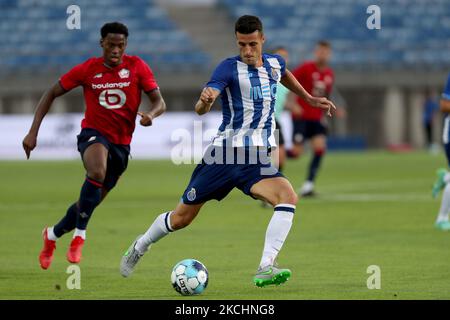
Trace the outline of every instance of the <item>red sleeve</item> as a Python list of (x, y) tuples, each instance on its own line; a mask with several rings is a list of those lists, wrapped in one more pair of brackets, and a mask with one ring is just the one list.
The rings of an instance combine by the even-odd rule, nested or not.
[(145, 92), (148, 92), (158, 88), (158, 85), (154, 77), (153, 73), (151, 69), (146, 62), (139, 58), (138, 60), (139, 62), (138, 66), (139, 74), (139, 81), (141, 89)]
[(298, 81), (299, 81), (301, 85), (304, 79), (304, 76), (306, 72), (306, 64), (301, 64), (303, 65), (298, 66), (292, 73), (297, 80)]
[(89, 60), (85, 62), (74, 67), (60, 78), (59, 82), (63, 89), (67, 91), (69, 91), (78, 86), (82, 85), (84, 81), (85, 76), (86, 64), (87, 66)]

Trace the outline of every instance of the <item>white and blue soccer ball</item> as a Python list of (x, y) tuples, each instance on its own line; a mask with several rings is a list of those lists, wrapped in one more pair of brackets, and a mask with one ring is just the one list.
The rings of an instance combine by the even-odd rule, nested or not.
[(194, 295), (201, 294), (206, 288), (208, 284), (208, 272), (206, 268), (202, 263), (197, 260), (193, 259), (185, 259), (176, 264), (173, 268), (171, 275), (171, 281), (172, 285), (176, 291), (182, 295)]

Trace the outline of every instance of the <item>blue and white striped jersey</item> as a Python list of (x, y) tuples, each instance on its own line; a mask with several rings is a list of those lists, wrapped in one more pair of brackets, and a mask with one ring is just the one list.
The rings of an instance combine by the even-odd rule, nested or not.
[(245, 64), (238, 55), (225, 60), (218, 65), (206, 87), (210, 87), (220, 91), (221, 95), (223, 120), (216, 136), (213, 141), (213, 145), (218, 146), (226, 145), (234, 147), (253, 146), (276, 146), (276, 141), (274, 133), (275, 127), (274, 107), (275, 105), (277, 85), (285, 73), (285, 60), (278, 55), (262, 54), (263, 65), (258, 68)]
[[(450, 114), (448, 113), (445, 117), (444, 123), (443, 138), (443, 142), (444, 144), (448, 144), (450, 141)], [(443, 93), (442, 94), (442, 99), (449, 100), (450, 100), (450, 75), (449, 73), (446, 85)]]

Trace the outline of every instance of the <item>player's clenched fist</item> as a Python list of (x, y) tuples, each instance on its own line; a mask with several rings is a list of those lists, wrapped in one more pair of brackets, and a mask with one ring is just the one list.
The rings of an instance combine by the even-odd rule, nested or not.
[(25, 151), (27, 158), (28, 159), (29, 159), (31, 151), (35, 148), (37, 143), (37, 139), (36, 135), (28, 133), (25, 137), (23, 141), (23, 147)]
[(203, 103), (207, 104), (211, 104), (214, 102), (216, 95), (213, 88), (207, 87), (205, 88), (204, 88), (201, 94), (200, 99)]
[(141, 112), (137, 112), (139, 113), (137, 114), (141, 116), (140, 123), (143, 126), (151, 126), (152, 124), (152, 116), (146, 113)]

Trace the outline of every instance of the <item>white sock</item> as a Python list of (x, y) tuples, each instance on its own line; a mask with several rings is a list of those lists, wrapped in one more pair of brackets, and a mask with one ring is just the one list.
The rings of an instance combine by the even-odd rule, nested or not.
[(86, 230), (77, 229), (76, 227), (74, 234), (73, 233), (73, 238), (76, 238), (74, 237), (79, 236), (84, 240), (86, 239)]
[(450, 184), (446, 184), (443, 193), (440, 210), (438, 216), (436, 220), (436, 222), (448, 221), (449, 220), (450, 202)]
[(47, 238), (50, 240), (55, 241), (59, 238), (54, 234), (54, 227), (48, 227), (47, 230)]
[(450, 172), (448, 172), (444, 175), (444, 179), (443, 179), (446, 184), (448, 184), (450, 181)]
[(305, 181), (301, 189), (302, 192), (304, 193), (311, 192), (314, 188), (314, 184), (313, 182), (308, 180), (309, 181)]
[(264, 246), (263, 253), (260, 264), (260, 268), (263, 268), (269, 265), (273, 265), (274, 262), (286, 239), (292, 225), (293, 218), (295, 210), (295, 205), (289, 204), (278, 204), (274, 209), (274, 213), (266, 231), (265, 242)]
[(173, 212), (171, 211), (159, 215), (143, 236), (136, 243), (135, 247), (140, 253), (144, 253), (152, 243), (155, 243), (162, 238), (168, 234), (173, 231), (170, 224), (170, 216)]

